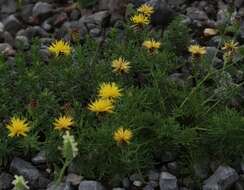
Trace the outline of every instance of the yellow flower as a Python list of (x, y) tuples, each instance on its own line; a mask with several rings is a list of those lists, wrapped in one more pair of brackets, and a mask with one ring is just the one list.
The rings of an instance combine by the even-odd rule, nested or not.
[(111, 113), (113, 112), (114, 106), (112, 103), (112, 101), (108, 99), (99, 99), (95, 100), (94, 102), (92, 102), (88, 105), (88, 109), (93, 112), (100, 113), (107, 113), (105, 112)]
[(69, 130), (74, 124), (73, 118), (69, 116), (60, 116), (60, 117), (55, 119), (53, 123), (54, 127), (54, 129), (61, 130)]
[(236, 51), (238, 48), (239, 43), (234, 41), (235, 40), (230, 40), (232, 41), (226, 42), (224, 43), (224, 47), (222, 47), (222, 51), (223, 50), (227, 52), (233, 53), (236, 52)]
[(146, 25), (149, 25), (150, 22), (148, 17), (143, 14), (138, 14), (131, 17), (131, 19), (132, 23), (136, 26), (142, 27)]
[(110, 99), (116, 98), (121, 96), (121, 89), (119, 89), (119, 87), (115, 84), (117, 83), (112, 82), (114, 83), (102, 83), (99, 88), (99, 94), (98, 96), (102, 98), (112, 98)]
[(133, 135), (132, 131), (129, 129), (125, 129), (121, 127), (121, 128), (118, 129), (114, 132), (113, 137), (115, 141), (119, 144), (128, 143), (126, 144), (130, 143), (131, 139), (132, 139)]
[(124, 73), (128, 73), (130, 68), (130, 62), (127, 61), (121, 57), (120, 57), (117, 59), (112, 61), (112, 67), (114, 68), (113, 71), (113, 72)]
[(141, 13), (147, 16), (152, 16), (150, 15), (154, 13), (154, 8), (151, 6), (147, 4), (142, 4), (137, 10), (137, 12)]
[(22, 119), (18, 117), (12, 117), (9, 124), (6, 126), (9, 131), (9, 135), (7, 136), (13, 137), (18, 136), (16, 137), (21, 136), (26, 136), (30, 129), (29, 130), (29, 125), (26, 119)]
[(195, 56), (198, 57), (206, 54), (206, 47), (202, 47), (199, 45), (191, 45), (188, 49), (188, 51), (193, 55), (191, 56)]
[(142, 46), (146, 48), (151, 53), (153, 53), (160, 48), (161, 44), (161, 43), (156, 41), (153, 39), (149, 40), (144, 41)]
[(58, 40), (60, 41), (56, 41), (51, 44), (48, 49), (51, 53), (55, 54), (56, 56), (63, 55), (67, 56), (71, 54), (71, 50), (72, 50), (70, 45), (69, 43), (62, 40)]

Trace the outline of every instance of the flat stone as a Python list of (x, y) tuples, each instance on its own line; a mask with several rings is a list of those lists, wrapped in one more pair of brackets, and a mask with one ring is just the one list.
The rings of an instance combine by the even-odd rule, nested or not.
[(70, 173), (66, 176), (66, 177), (65, 181), (72, 184), (72, 185), (77, 186), (79, 185), (83, 178), (82, 176), (76, 174)]
[(84, 180), (86, 181), (82, 181), (79, 186), (79, 190), (105, 190), (105, 189), (102, 185), (102, 184), (96, 181), (88, 180)]
[(1, 3), (0, 10), (1, 13), (10, 14), (16, 12), (17, 6), (16, 0), (3, 0), (3, 2), (0, 2)]
[(29, 182), (28, 184), (33, 187), (38, 187), (39, 185), (39, 179), (41, 176), (41, 175), (37, 168), (30, 163), (20, 158), (16, 157), (12, 160), (12, 161), (10, 165), (10, 169), (11, 173), (19, 175), (21, 175)]
[(228, 166), (219, 166), (212, 176), (211, 176), (206, 180), (204, 181), (203, 190), (225, 190), (231, 187), (239, 178), (239, 177), (236, 171), (232, 168)]
[(23, 26), (20, 22), (14, 15), (11, 15), (9, 16), (5, 19), (3, 23), (5, 28), (5, 30), (6, 30), (12, 34), (13, 35), (17, 33), (22, 27), (23, 29)]
[(30, 46), (28, 38), (25, 36), (16, 36), (15, 41), (15, 47), (22, 50), (26, 50), (29, 49)]
[(16, 52), (15, 51), (12, 47), (12, 46), (7, 43), (0, 43), (0, 54), (3, 54), (5, 56), (11, 56), (15, 55)]
[(160, 180), (159, 182), (160, 186), (160, 190), (178, 190), (177, 179), (176, 177), (171, 174), (167, 172), (162, 172), (160, 176)]
[(37, 154), (31, 159), (32, 163), (36, 165), (41, 164), (45, 164), (47, 161), (46, 155), (45, 151), (41, 151)]
[(37, 2), (33, 8), (32, 13), (33, 16), (38, 17), (43, 19), (49, 17), (52, 12), (52, 5), (48, 4), (50, 3), (42, 2)]
[(2, 22), (0, 22), (0, 32), (3, 32), (4, 30), (4, 26)]
[(12, 182), (14, 178), (13, 177), (13, 176), (7, 173), (4, 172), (0, 174), (0, 189), (2, 190), (6, 190), (11, 189), (12, 185)]
[(49, 184), (46, 190), (73, 190), (72, 185), (71, 187), (70, 183), (62, 183), (58, 185), (57, 186), (54, 182), (50, 184)]
[(108, 23), (109, 13), (108, 11), (99, 11), (101, 12), (97, 12), (91, 15), (82, 17), (79, 21), (81, 23), (85, 23), (86, 25), (91, 23), (101, 27), (106, 25)]

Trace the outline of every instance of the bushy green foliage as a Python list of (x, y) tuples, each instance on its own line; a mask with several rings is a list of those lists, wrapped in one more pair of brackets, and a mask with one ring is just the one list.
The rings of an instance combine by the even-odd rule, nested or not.
[(181, 54), (186, 52), (190, 44), (190, 31), (189, 29), (183, 21), (181, 17), (177, 17), (176, 19), (172, 21), (163, 35), (163, 40), (165, 48), (166, 49), (167, 49), (181, 55)]
[[(200, 159), (199, 155), (210, 157), (215, 154), (224, 161), (244, 154), (244, 120), (241, 114), (236, 110), (227, 106), (230, 99), (235, 97), (237, 93), (230, 93), (223, 99), (217, 98), (216, 90), (219, 86), (216, 76), (229, 71), (217, 70), (210, 64), (205, 64), (206, 60), (202, 59), (197, 64), (202, 64), (203, 69), (199, 69), (193, 74), (186, 77), (183, 85), (169, 76), (182, 67), (193, 63), (189, 62), (187, 55), (183, 60), (181, 52), (187, 50), (189, 43), (188, 29), (182, 24), (180, 20), (176, 19), (165, 32), (163, 39), (158, 38), (158, 33), (150, 32), (146, 30), (138, 31), (126, 25), (123, 32), (113, 28), (104, 44), (100, 44), (88, 37), (83, 44), (75, 44), (73, 55), (65, 57), (52, 57), (48, 64), (41, 61), (38, 51), (40, 44), (37, 40), (29, 53), (19, 52), (13, 64), (6, 64), (4, 58), (0, 58), (0, 103), (1, 107), (0, 118), (1, 122), (0, 135), (0, 156), (2, 163), (6, 163), (13, 154), (31, 155), (39, 150), (45, 150), (51, 165), (55, 168), (62, 166), (61, 153), (57, 147), (62, 146), (62, 133), (54, 129), (53, 124), (54, 119), (63, 114), (70, 115), (74, 118), (75, 124), (71, 131), (77, 141), (79, 148), (79, 154), (75, 159), (73, 164), (78, 163), (76, 167), (81, 174), (88, 178), (98, 178), (113, 183), (111, 178), (122, 177), (137, 172), (144, 172), (155, 164), (160, 164), (162, 155), (167, 151), (174, 152), (182, 165)], [(101, 115), (90, 112), (87, 108), (90, 101), (95, 99), (97, 95), (97, 89), (102, 82), (115, 82), (123, 89), (122, 95), (117, 102), (114, 113)], [(20, 115), (30, 120), (31, 130), (26, 138), (9, 138), (6, 126), (10, 118), (15, 115)], [(130, 144), (118, 145), (113, 138), (113, 133), (120, 127), (130, 128), (134, 134)], [(121, 56), (130, 61), (131, 67), (128, 74), (120, 75), (112, 71), (111, 62)], [(160, 40), (163, 44), (156, 54), (151, 54), (141, 46), (143, 41), (152, 38)], [(236, 89), (240, 88), (243, 84), (236, 84)], [(228, 68), (235, 67), (230, 64)]]

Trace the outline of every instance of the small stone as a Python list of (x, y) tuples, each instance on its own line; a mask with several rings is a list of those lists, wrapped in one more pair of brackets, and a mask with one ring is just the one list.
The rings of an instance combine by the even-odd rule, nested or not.
[(43, 18), (43, 19), (49, 17), (52, 12), (52, 5), (49, 4), (45, 2), (37, 2), (33, 8), (32, 12), (33, 16)]
[(81, 182), (79, 186), (79, 190), (105, 190), (105, 189), (102, 185), (102, 184), (96, 181), (89, 180), (89, 181), (87, 180), (85, 180)]
[(204, 36), (207, 37), (213, 36), (217, 35), (218, 31), (216, 29), (210, 28), (205, 28), (203, 34), (204, 32)]
[(58, 26), (62, 25), (68, 18), (67, 14), (65, 12), (61, 12), (61, 13), (55, 16), (54, 19), (53, 25), (57, 27)]
[(168, 171), (173, 174), (177, 174), (178, 166), (177, 167), (177, 162), (171, 162), (167, 164)]
[(2, 22), (0, 22), (0, 32), (3, 32), (4, 30), (4, 26)]
[(160, 186), (160, 190), (178, 190), (177, 179), (176, 177), (171, 174), (167, 172), (162, 172), (160, 176), (160, 180), (159, 182)]
[(82, 17), (81, 18), (79, 21), (79, 22), (84, 23), (87, 25), (87, 24), (91, 24), (91, 23), (101, 27), (106, 26), (108, 22), (109, 16), (109, 15), (108, 11), (102, 11), (98, 12), (88, 16)]
[(14, 178), (13, 177), (13, 176), (7, 173), (4, 172), (0, 174), (0, 189), (2, 190), (6, 190), (11, 189), (12, 185), (12, 182)]
[(43, 49), (40, 49), (39, 54), (40, 52), (40, 56), (43, 61), (47, 63), (49, 61), (49, 57), (52, 55), (50, 53), (47, 49), (47, 48)]
[(47, 190), (72, 190), (73, 189), (71, 185), (68, 183), (62, 183), (57, 186), (56, 185), (54, 181), (53, 183), (49, 184)]
[(141, 181), (137, 180), (133, 182), (133, 185), (137, 187), (141, 187), (143, 183)]
[(213, 190), (218, 189), (225, 190), (229, 188), (237, 181), (239, 177), (236, 171), (232, 168), (228, 166), (219, 166), (217, 170), (215, 171), (213, 175), (208, 178), (208, 179), (204, 181), (203, 190)]
[(129, 177), (130, 181), (134, 181), (138, 180), (139, 181), (143, 181), (143, 177), (140, 175), (136, 173), (134, 174), (133, 174)]
[(191, 19), (197, 21), (195, 20), (200, 21), (204, 21), (208, 20), (208, 18), (207, 14), (203, 11), (197, 8), (193, 7), (189, 7), (188, 9), (187, 7), (187, 14)]
[(79, 10), (75, 9), (73, 10), (72, 11), (70, 15), (70, 19), (73, 20), (78, 20), (80, 18), (81, 14)]
[(17, 1), (15, 0), (6, 0), (3, 2), (0, 1), (1, 6), (0, 7), (0, 13), (4, 13), (9, 14), (16, 12), (17, 6)]
[(50, 31), (52, 28), (52, 26), (49, 22), (49, 20), (45, 20), (42, 24), (42, 28), (47, 31)]
[(27, 5), (22, 5), (20, 11), (20, 15), (25, 22), (29, 22), (31, 19), (33, 6), (35, 5), (32, 4), (25, 4)]
[(101, 33), (101, 30), (97, 28), (94, 28), (90, 30), (90, 35), (93, 37), (99, 37)]
[(39, 179), (41, 176), (41, 175), (37, 168), (32, 165), (31, 163), (27, 162), (21, 158), (15, 157), (12, 161), (10, 165), (10, 169), (11, 173), (19, 175), (21, 175), (29, 182), (28, 184), (33, 187), (36, 187), (36, 189), (39, 185)]
[(161, 175), (157, 172), (153, 170), (150, 170), (148, 173), (148, 178), (149, 180), (158, 181), (159, 179), (159, 175)]
[(33, 164), (37, 165), (41, 164), (45, 164), (47, 161), (46, 155), (45, 151), (40, 151), (38, 154), (33, 157), (31, 161), (32, 161)]
[(18, 49), (25, 50), (29, 49), (30, 46), (28, 38), (25, 36), (16, 36), (15, 41), (15, 47)]
[(72, 184), (72, 185), (77, 186), (79, 185), (83, 178), (82, 176), (76, 175), (78, 174), (69, 173), (66, 177), (65, 181)]
[(144, 187), (143, 186), (143, 190), (155, 190), (155, 188), (149, 184)]
[(0, 43), (0, 54), (3, 54), (5, 56), (11, 56), (15, 55), (16, 52), (15, 51), (8, 43)]
[(8, 16), (4, 21), (4, 24), (5, 30), (9, 31), (12, 35), (14, 35), (23, 27), (19, 20), (13, 15)]
[(48, 37), (49, 35), (46, 31), (39, 26), (31, 26), (29, 27), (24, 30), (19, 31), (17, 34), (17, 35), (21, 36), (25, 36), (30, 40), (35, 37)]

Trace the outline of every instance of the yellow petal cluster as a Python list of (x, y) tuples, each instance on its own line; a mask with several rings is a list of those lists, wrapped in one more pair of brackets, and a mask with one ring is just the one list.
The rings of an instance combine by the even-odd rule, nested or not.
[(132, 22), (134, 26), (141, 27), (148, 25), (149, 25), (150, 21), (148, 17), (149, 16), (147, 16), (143, 14), (139, 13), (140, 14), (137, 14), (131, 17), (131, 22)]
[(149, 40), (147, 40), (143, 42), (142, 46), (147, 49), (149, 49), (147, 50), (151, 53), (153, 53), (160, 48), (161, 44), (160, 42), (156, 41), (153, 39)]
[(113, 135), (113, 139), (119, 144), (123, 144), (127, 143), (126, 144), (130, 143), (131, 139), (132, 139), (133, 135), (132, 131), (129, 129), (125, 129), (121, 127), (122, 128), (117, 129), (114, 133)]
[(130, 68), (130, 62), (126, 61), (124, 58), (120, 57), (119, 58), (112, 61), (112, 64), (113, 72), (120, 73), (120, 74), (124, 73), (128, 73)]
[(193, 55), (191, 56), (198, 57), (202, 56), (206, 54), (206, 47), (203, 47), (199, 45), (191, 45), (188, 49), (188, 51)]
[(49, 51), (50, 52), (56, 56), (64, 55), (67, 56), (71, 54), (72, 49), (69, 43), (62, 40), (57, 41), (57, 40), (51, 44), (48, 49)]
[(22, 136), (26, 136), (29, 131), (30, 130), (29, 125), (26, 119), (22, 119), (19, 117), (12, 117), (9, 123), (10, 124), (6, 124), (8, 125), (6, 126), (9, 131), (9, 135), (7, 136), (12, 137), (18, 136), (16, 137)]
[(70, 116), (61, 116), (57, 118), (56, 118), (53, 123), (54, 127), (54, 129), (59, 130), (67, 130), (71, 129), (71, 128), (74, 124), (73, 118)]
[(154, 8), (151, 6), (147, 4), (143, 4), (137, 9), (137, 13), (138, 12), (147, 16), (151, 16), (154, 12)]
[(98, 96), (101, 98), (106, 99), (113, 99), (117, 98), (121, 96), (121, 92), (122, 90), (118, 87), (116, 83), (112, 82), (113, 83), (102, 83), (99, 88), (99, 92)]
[(232, 41), (225, 42), (223, 48), (222, 46), (222, 50), (226, 51), (227, 52), (235, 52), (238, 48), (239, 43), (234, 41), (235, 40), (230, 40)]
[(90, 102), (89, 106), (88, 104), (88, 109), (93, 112), (98, 113), (112, 113), (114, 108), (114, 104), (113, 106), (112, 100), (107, 99), (103, 99), (102, 98), (98, 99), (94, 100), (96, 101)]

